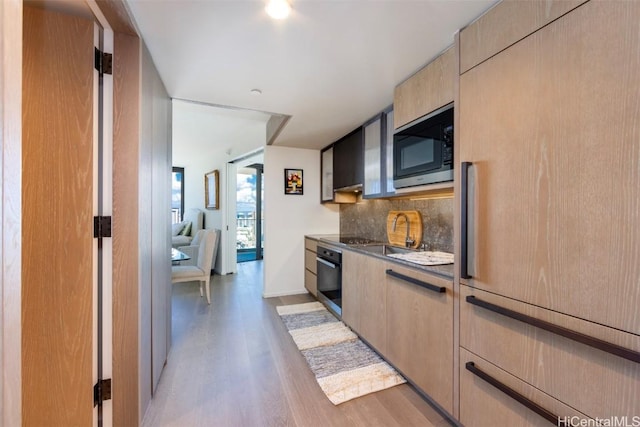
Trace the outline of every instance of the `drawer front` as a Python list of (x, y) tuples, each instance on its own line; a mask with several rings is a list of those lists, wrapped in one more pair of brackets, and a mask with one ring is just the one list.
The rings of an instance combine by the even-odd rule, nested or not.
[(316, 253), (309, 250), (305, 250), (305, 269), (310, 271), (315, 274), (317, 274), (317, 268)]
[(467, 296), (474, 296), (476, 301), (484, 302), (591, 337), (624, 347), (637, 352), (640, 348), (640, 337), (486, 292), (461, 285), (460, 328), (460, 345), (544, 392), (591, 417), (607, 418), (613, 416), (640, 416), (640, 364), (534, 326), (467, 302)]
[(313, 239), (305, 238), (305, 249), (309, 250), (315, 253), (317, 252), (317, 241)]
[(313, 295), (317, 297), (317, 278), (316, 274), (313, 273), (308, 270), (305, 269), (305, 288)]
[[(540, 391), (523, 381), (488, 362), (471, 352), (461, 349), (460, 356), (460, 421), (465, 427), (508, 426), (535, 426), (546, 427), (560, 424), (552, 423), (551, 419), (558, 417), (562, 420), (570, 420), (575, 423), (587, 419), (587, 416)], [(545, 412), (548, 419), (526, 406), (514, 397), (516, 393), (538, 407), (540, 411)], [(475, 374), (467, 368), (467, 363), (472, 363)], [(512, 391), (505, 391), (501, 386), (508, 387)], [(577, 423), (573, 425), (588, 425)], [(568, 423), (559, 425), (572, 425)]]

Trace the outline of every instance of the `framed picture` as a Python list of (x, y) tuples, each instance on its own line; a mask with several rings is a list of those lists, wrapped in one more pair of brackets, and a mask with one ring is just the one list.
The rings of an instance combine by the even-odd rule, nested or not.
[(284, 169), (284, 178), (285, 184), (284, 193), (287, 195), (303, 195), (303, 169)]
[(219, 170), (213, 170), (212, 172), (206, 173), (204, 177), (205, 185), (205, 205), (206, 209), (216, 210), (219, 209)]

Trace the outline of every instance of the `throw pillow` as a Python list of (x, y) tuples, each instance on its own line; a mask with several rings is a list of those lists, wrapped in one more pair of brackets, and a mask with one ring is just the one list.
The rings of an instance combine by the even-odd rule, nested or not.
[(176, 223), (172, 224), (172, 236), (178, 236), (180, 232), (184, 228), (185, 224), (181, 222), (182, 223)]
[(192, 224), (190, 221), (184, 221), (183, 223), (185, 224), (183, 229), (180, 231), (179, 235), (186, 236), (190, 236), (191, 232)]

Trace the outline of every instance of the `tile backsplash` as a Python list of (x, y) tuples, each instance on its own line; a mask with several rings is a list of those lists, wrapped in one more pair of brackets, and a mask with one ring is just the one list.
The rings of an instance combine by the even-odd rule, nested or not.
[(453, 252), (453, 198), (442, 199), (422, 200), (413, 201), (409, 200), (367, 200), (354, 204), (340, 204), (340, 234), (361, 236), (387, 242), (386, 228), (388, 212), (392, 210), (416, 210), (421, 213), (423, 222), (423, 240), (426, 244), (428, 250), (433, 250), (449, 252)]

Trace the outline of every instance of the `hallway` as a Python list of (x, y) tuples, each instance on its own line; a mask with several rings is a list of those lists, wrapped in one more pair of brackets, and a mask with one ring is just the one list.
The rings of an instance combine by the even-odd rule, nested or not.
[(144, 426), (338, 426), (442, 426), (449, 425), (408, 385), (402, 385), (335, 406), (325, 397), (275, 311), (274, 306), (312, 301), (310, 294), (266, 299), (261, 297), (262, 287), (263, 261), (238, 264), (238, 273), (234, 275), (214, 276), (212, 280), (212, 303), (209, 307), (200, 296), (196, 283), (174, 285), (172, 304), (173, 316), (172, 347), (156, 393), (143, 422)]

